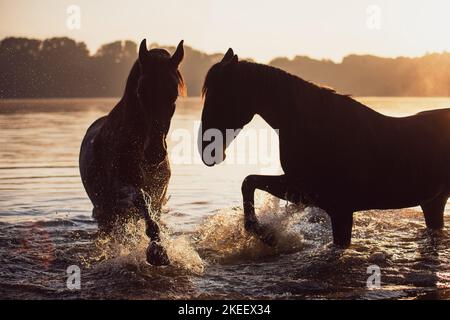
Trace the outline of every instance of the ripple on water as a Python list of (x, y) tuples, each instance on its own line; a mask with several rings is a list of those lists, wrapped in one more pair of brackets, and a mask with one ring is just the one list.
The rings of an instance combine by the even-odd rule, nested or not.
[[(330, 245), (331, 235), (329, 219), (323, 211), (313, 208), (282, 207), (276, 202), (268, 201), (257, 212), (262, 224), (270, 225), (278, 240), (276, 247), (268, 247), (244, 231), (242, 208), (230, 208), (207, 217), (194, 232), (185, 234), (175, 233), (164, 226), (163, 241), (172, 262), (172, 266), (156, 268), (145, 264), (145, 250), (148, 243), (142, 222), (127, 225), (124, 232), (110, 237), (99, 237), (93, 222), (80, 217), (20, 224), (0, 223), (1, 296), (11, 298), (129, 298), (133, 299), (218, 298), (332, 298), (349, 299), (449, 298), (450, 278), (448, 245), (450, 244), (448, 226), (440, 233), (430, 233), (425, 229), (421, 214), (413, 210), (382, 212), (373, 211), (356, 214), (352, 247), (344, 251)], [(73, 263), (82, 267), (82, 290), (78, 292), (68, 291), (65, 285), (67, 267)], [(374, 264), (380, 266), (382, 286), (379, 290), (367, 290), (367, 267)]]

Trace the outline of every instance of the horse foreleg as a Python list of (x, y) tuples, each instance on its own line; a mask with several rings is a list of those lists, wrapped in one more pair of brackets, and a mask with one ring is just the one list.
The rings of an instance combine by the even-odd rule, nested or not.
[(276, 176), (250, 175), (244, 179), (241, 190), (243, 197), (244, 219), (244, 226), (246, 231), (254, 234), (265, 243), (272, 246), (275, 245), (275, 240), (274, 236), (259, 224), (256, 215), (254, 205), (254, 193), (256, 189), (262, 190), (267, 192), (278, 198), (295, 202), (299, 202), (301, 198), (299, 194), (289, 193), (290, 189), (285, 175)]
[(144, 195), (140, 190), (136, 197), (135, 204), (144, 219), (146, 227), (146, 235), (150, 238), (150, 243), (147, 249), (146, 254), (147, 262), (152, 265), (159, 266), (171, 264), (170, 263), (168, 256), (164, 248), (161, 243), (160, 228), (157, 222), (153, 216), (149, 213), (149, 209), (145, 200)]

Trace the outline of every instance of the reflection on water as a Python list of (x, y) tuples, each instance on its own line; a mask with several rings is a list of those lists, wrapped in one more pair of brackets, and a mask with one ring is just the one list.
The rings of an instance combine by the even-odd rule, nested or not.
[[(0, 101), (0, 236), (0, 298), (134, 298), (138, 299), (181, 298), (354, 298), (367, 299), (390, 298), (450, 298), (449, 205), (445, 215), (446, 227), (443, 232), (432, 234), (425, 229), (421, 212), (415, 209), (356, 213), (352, 247), (344, 251), (330, 247), (331, 233), (328, 218), (321, 210), (289, 207), (259, 193), (259, 217), (265, 223), (271, 225), (278, 239), (276, 248), (266, 247), (243, 231), (240, 192), (240, 184), (246, 175), (261, 171), (257, 165), (224, 165), (208, 168), (200, 164), (173, 164), (173, 174), (169, 190), (171, 196), (164, 219), (166, 226), (164, 240), (173, 263), (171, 267), (157, 268), (146, 265), (144, 257), (146, 242), (141, 226), (129, 225), (126, 243), (119, 246), (111, 239), (97, 237), (95, 224), (90, 215), (91, 205), (82, 188), (78, 172), (78, 154), (80, 142), (89, 124), (111, 108), (116, 99), (49, 100)], [(363, 98), (364, 102), (382, 112), (394, 116), (408, 115), (428, 108), (450, 107), (450, 99), (423, 99)], [(199, 120), (201, 103), (199, 99), (187, 98), (179, 102), (171, 130), (184, 128), (194, 134), (194, 121)], [(81, 291), (71, 291), (66, 288), (66, 268), (73, 264), (81, 266)], [(375, 290), (366, 289), (367, 266), (377, 264), (382, 272), (382, 288)], [(265, 127), (261, 119), (254, 119), (252, 127)], [(169, 139), (169, 149), (177, 143)], [(191, 152), (196, 152), (194, 139)]]

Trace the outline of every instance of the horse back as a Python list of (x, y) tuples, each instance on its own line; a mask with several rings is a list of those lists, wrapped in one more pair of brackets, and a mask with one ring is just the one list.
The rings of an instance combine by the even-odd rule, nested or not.
[[(312, 192), (324, 196), (331, 205), (344, 201), (354, 204), (358, 209), (365, 208), (403, 207), (418, 205), (421, 199), (431, 196), (445, 184), (450, 185), (450, 109), (429, 111), (409, 117), (399, 118), (387, 117), (370, 111), (358, 110), (342, 115), (332, 114), (326, 119), (321, 118), (311, 122), (314, 129), (296, 134), (289, 139), (289, 144), (283, 143), (280, 135), (280, 153), (283, 170)], [(297, 148), (292, 147), (294, 140)]]
[(428, 122), (429, 126), (433, 128), (436, 136), (436, 140), (437, 144), (441, 146), (441, 152), (440, 156), (444, 161), (444, 165), (447, 169), (448, 184), (449, 192), (450, 194), (450, 108), (445, 109), (440, 109), (421, 112), (415, 116), (423, 119), (423, 120)]
[(95, 140), (106, 121), (107, 116), (103, 116), (92, 123), (87, 130), (82, 142), (80, 152), (79, 161), (79, 165), (80, 173), (83, 184), (90, 199), (94, 202), (95, 192), (95, 187), (93, 184), (94, 179), (92, 175), (94, 174), (96, 157), (95, 156)]
[(432, 110), (421, 112), (410, 118), (412, 118), (426, 126), (429, 132), (431, 132), (432, 138), (433, 139), (432, 144), (435, 144), (439, 149), (440, 157), (445, 159), (447, 164), (449, 164), (449, 170), (450, 168), (450, 108), (445, 109), (440, 109)]
[(87, 130), (82, 142), (81, 146), (80, 155), (80, 169), (83, 165), (84, 168), (85, 161), (90, 158), (89, 157), (93, 150), (92, 150), (94, 145), (95, 139), (106, 121), (107, 117), (108, 116), (103, 116), (92, 123)]
[(450, 189), (450, 109), (440, 109), (436, 110), (425, 111), (409, 117), (386, 119), (382, 128), (377, 135), (382, 142), (379, 149), (376, 165), (383, 170), (376, 170), (380, 177), (384, 176), (385, 188), (393, 194), (399, 192), (405, 195), (410, 195), (412, 199), (434, 197), (436, 193), (442, 192), (442, 188)]

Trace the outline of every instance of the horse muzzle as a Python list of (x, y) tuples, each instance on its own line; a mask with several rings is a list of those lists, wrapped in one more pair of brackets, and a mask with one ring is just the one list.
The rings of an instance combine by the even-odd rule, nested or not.
[(204, 129), (201, 125), (200, 127), (198, 137), (198, 149), (203, 163), (207, 166), (211, 167), (224, 161), (226, 157), (225, 151), (227, 146), (226, 141), (225, 130), (221, 130), (216, 128), (212, 128)]

